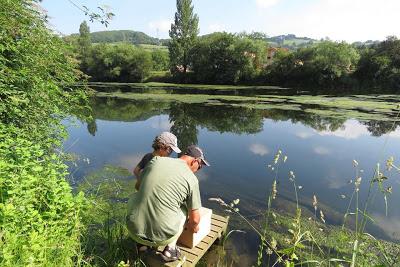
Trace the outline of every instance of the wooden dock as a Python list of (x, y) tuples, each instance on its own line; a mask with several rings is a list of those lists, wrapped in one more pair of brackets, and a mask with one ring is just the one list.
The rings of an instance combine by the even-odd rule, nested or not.
[(192, 267), (196, 265), (196, 264), (207, 251), (216, 240), (221, 238), (225, 232), (227, 228), (229, 217), (224, 217), (216, 214), (212, 214), (211, 221), (211, 231), (196, 247), (192, 248), (187, 248), (182, 246), (178, 244), (182, 254), (180, 259), (176, 261), (167, 263), (163, 262), (159, 254), (163, 251), (164, 247), (158, 247), (157, 251), (152, 251), (147, 254), (144, 259), (146, 266), (153, 267), (159, 266), (178, 267)]

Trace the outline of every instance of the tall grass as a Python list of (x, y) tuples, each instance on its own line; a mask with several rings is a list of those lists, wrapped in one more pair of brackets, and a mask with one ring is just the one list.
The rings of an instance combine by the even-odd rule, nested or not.
[[(391, 187), (385, 187), (384, 183), (389, 178), (382, 173), (379, 163), (376, 168), (370, 182), (364, 206), (360, 202), (361, 179), (359, 166), (357, 161), (352, 161), (355, 169), (355, 176), (352, 180), (353, 191), (343, 217), (343, 223), (342, 228), (326, 225), (325, 213), (319, 208), (318, 195), (314, 195), (310, 201), (310, 206), (313, 211), (314, 216), (307, 218), (301, 215), (304, 208), (299, 205), (299, 191), (303, 188), (297, 184), (295, 173), (291, 170), (286, 177), (292, 185), (296, 205), (294, 214), (286, 214), (277, 212), (273, 207), (274, 202), (279, 198), (279, 181), (283, 182), (283, 178), (279, 176), (279, 171), (288, 159), (279, 149), (268, 168), (272, 173), (273, 178), (270, 191), (266, 198), (266, 207), (261, 226), (255, 224), (247, 219), (241, 214), (238, 206), (239, 199), (227, 204), (220, 198), (210, 198), (241, 218), (249, 225), (260, 238), (257, 255), (256, 266), (274, 266), (278, 265), (291, 266), (303, 265), (310, 266), (394, 266), (399, 259), (400, 246), (392, 243), (379, 240), (366, 232), (367, 222), (374, 222), (372, 216), (368, 214), (368, 209), (375, 195), (374, 190), (381, 192), (387, 208), (387, 196), (393, 191)], [(393, 158), (389, 158), (386, 164), (388, 170), (392, 169), (400, 170), (395, 164)], [(349, 216), (353, 217), (349, 225)]]
[(81, 181), (77, 190), (84, 192), (88, 200), (87, 204), (88, 210), (83, 218), (84, 222), (87, 226), (87, 230), (82, 236), (82, 246), (85, 265), (90, 266), (145, 266), (140, 258), (135, 243), (129, 236), (126, 226), (126, 201), (133, 189), (135, 180), (131, 178), (131, 174), (126, 169), (109, 166), (103, 168), (85, 177), (84, 181)]

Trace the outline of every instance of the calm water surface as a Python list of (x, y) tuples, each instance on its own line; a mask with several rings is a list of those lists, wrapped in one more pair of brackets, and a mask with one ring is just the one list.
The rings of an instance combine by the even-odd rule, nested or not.
[[(78, 127), (69, 127), (69, 138), (65, 145), (67, 151), (78, 154), (81, 159), (88, 158), (88, 162), (78, 161), (78, 167), (73, 169), (73, 177), (70, 181), (79, 181), (85, 175), (106, 165), (120, 166), (132, 170), (144, 154), (150, 152), (153, 138), (162, 131), (171, 131), (177, 135), (182, 151), (187, 145), (196, 144), (204, 148), (206, 157), (213, 166), (202, 169), (197, 175), (200, 183), (203, 205), (216, 209), (215, 204), (208, 201), (209, 197), (220, 197), (228, 201), (237, 198), (241, 198), (240, 211), (251, 218), (258, 216), (265, 206), (265, 198), (269, 191), (273, 176), (266, 166), (272, 162), (276, 152), (280, 149), (289, 158), (279, 172), (279, 180), (278, 195), (286, 201), (277, 204), (279, 209), (290, 210), (290, 204), (294, 199), (293, 189), (287, 175), (290, 170), (295, 172), (297, 184), (303, 187), (299, 192), (301, 203), (305, 211), (312, 213), (312, 195), (317, 195), (320, 205), (324, 211), (328, 223), (340, 224), (354, 185), (348, 182), (354, 180), (355, 172), (351, 162), (355, 159), (363, 170), (362, 193), (367, 190), (367, 182), (378, 159), (384, 167), (386, 158), (392, 155), (396, 157), (400, 149), (400, 129), (389, 132), (391, 122), (361, 122), (354, 119), (344, 119), (326, 118), (297, 111), (259, 110), (226, 106), (216, 106), (204, 104), (161, 103), (155, 102), (98, 98), (93, 103), (94, 120), (88, 123), (78, 123)], [(393, 186), (393, 193), (388, 200), (388, 216), (386, 217), (383, 197), (378, 193), (369, 212), (376, 218), (377, 226), (370, 226), (369, 231), (381, 238), (396, 240), (400, 239), (400, 210), (397, 205), (400, 201), (399, 174), (391, 173), (387, 185)], [(233, 240), (245, 240), (235, 247), (237, 255), (245, 254), (254, 259), (256, 235), (249, 233), (241, 236), (236, 235)], [(341, 195), (347, 196), (344, 200)]]

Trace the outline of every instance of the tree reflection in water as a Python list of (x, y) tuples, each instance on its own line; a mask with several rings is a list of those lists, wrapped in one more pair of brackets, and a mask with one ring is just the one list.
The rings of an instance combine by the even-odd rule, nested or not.
[[(293, 110), (271, 109), (266, 110), (249, 108), (240, 106), (224, 105), (212, 105), (209, 103), (191, 103), (169, 102), (160, 102), (148, 100), (133, 100), (113, 98), (93, 98), (92, 105), (92, 120), (87, 122), (86, 121), (89, 133), (94, 136), (97, 130), (96, 119), (100, 119), (110, 121), (119, 121), (128, 122), (143, 121), (155, 116), (165, 114), (169, 114), (169, 120), (172, 125), (170, 131), (178, 137), (178, 145), (184, 149), (189, 145), (198, 143), (198, 131), (197, 127), (202, 127), (212, 131), (221, 132), (219, 133), (229, 132), (237, 134), (254, 134), (263, 130), (263, 119), (270, 119), (276, 121), (290, 121), (293, 123), (301, 123), (318, 131), (335, 131), (343, 127), (348, 118), (325, 116), (300, 110)], [(393, 121), (376, 121), (362, 121), (361, 123), (367, 126), (367, 130), (374, 136), (379, 136), (388, 133), (392, 130)], [(396, 121), (395, 126), (400, 124)]]

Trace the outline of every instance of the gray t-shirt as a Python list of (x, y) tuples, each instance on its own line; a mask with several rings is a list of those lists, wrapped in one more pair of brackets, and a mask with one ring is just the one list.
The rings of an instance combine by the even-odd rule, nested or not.
[(147, 165), (142, 174), (143, 181), (139, 191), (132, 196), (128, 203), (128, 219), (132, 222), (127, 225), (130, 232), (140, 237), (149, 239), (155, 242), (159, 242), (167, 240), (177, 234), (181, 223), (187, 217), (187, 210), (198, 209), (201, 207), (201, 201), (199, 189), (199, 184), (197, 178), (184, 161), (180, 159), (155, 156)]

